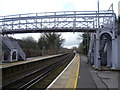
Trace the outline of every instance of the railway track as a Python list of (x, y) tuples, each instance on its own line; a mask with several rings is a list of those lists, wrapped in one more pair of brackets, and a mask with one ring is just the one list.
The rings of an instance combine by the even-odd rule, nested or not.
[[(58, 60), (66, 55), (68, 54), (66, 53), (64, 54), (62, 54), (51, 58), (39, 59), (41, 60), (38, 59), (34, 61), (32, 61), (28, 63), (24, 62), (21, 64), (19, 64), (19, 63), (12, 66), (5, 68), (3, 66), (2, 71), (3, 71), (2, 74), (2, 81), (3, 79), (2, 83), (3, 85), (15, 80), (23, 76), (25, 76), (25, 75), (35, 71), (36, 70), (37, 70), (44, 67), (44, 66), (49, 65), (57, 61), (60, 61)], [(7, 65), (9, 66), (9, 64)]]
[[(58, 59), (60, 60), (56, 60), (56, 62), (51, 63), (53, 64), (47, 65), (30, 73), (28, 73), (28, 74), (21, 77), (16, 80), (14, 80), (2, 86), (2, 88), (3, 90), (7, 90), (13, 88), (17, 89), (18, 90), (24, 90), (32, 88), (36, 88), (36, 86), (40, 85), (38, 84), (43, 82), (46, 77), (49, 77), (49, 74), (50, 76), (53, 71), (55, 74), (55, 70), (56, 70), (61, 67), (62, 67), (63, 64), (65, 67), (65, 64), (69, 63), (72, 59), (74, 56), (74, 55), (75, 54), (71, 53), (69, 54), (68, 54), (61, 58)], [(49, 83), (45, 86), (41, 88), (46, 88), (48, 84), (49, 85), (52, 81), (53, 79), (52, 77), (51, 82), (49, 79)], [(58, 73), (58, 74), (62, 71), (60, 71), (56, 73)], [(54, 77), (55, 78), (57, 75)]]

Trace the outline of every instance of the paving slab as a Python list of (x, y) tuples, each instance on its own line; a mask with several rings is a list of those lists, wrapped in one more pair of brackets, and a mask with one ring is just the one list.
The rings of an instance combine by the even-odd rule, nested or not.
[(79, 76), (77, 88), (97, 88), (95, 83), (89, 70), (89, 68), (86, 62), (86, 59), (85, 58), (81, 56), (80, 61), (80, 65)]
[[(120, 72), (116, 71), (105, 71), (107, 70), (103, 71), (99, 71), (92, 68), (92, 65), (88, 64), (87, 63), (87, 57), (85, 56), (81, 56), (81, 62), (85, 65), (83, 66), (84, 68), (82, 68), (86, 70), (83, 70), (83, 73), (86, 73), (84, 72), (88, 73), (88, 75), (83, 75), (82, 79), (84, 80), (82, 81), (86, 80), (86, 77), (88, 80), (90, 82), (89, 80), (91, 80), (89, 78), (91, 77), (89, 76), (92, 76), (92, 78), (91, 78), (95, 83), (96, 84), (96, 88), (100, 89), (109, 90), (118, 90), (119, 87), (119, 90), (120, 90)], [(87, 87), (89, 88), (89, 86), (87, 86), (87, 84), (88, 82), (83, 82), (86, 84), (85, 86), (84, 84), (81, 86), (82, 88), (86, 86)], [(87, 69), (85, 69), (85, 66), (86, 66)], [(88, 70), (88, 72), (84, 71), (87, 70)], [(90, 75), (89, 75), (90, 73), (91, 75)], [(91, 85), (90, 87), (92, 87)]]
[(98, 75), (103, 81), (107, 86), (109, 88), (118, 88), (118, 72), (112, 71), (100, 71), (96, 73), (98, 74)]

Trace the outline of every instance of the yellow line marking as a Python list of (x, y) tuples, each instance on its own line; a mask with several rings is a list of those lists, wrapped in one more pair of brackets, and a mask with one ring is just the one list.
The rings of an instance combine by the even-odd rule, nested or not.
[(58, 55), (53, 55), (42, 57), (37, 58), (35, 59), (31, 59), (23, 61), (15, 62), (13, 63), (3, 64), (0, 68), (3, 68), (13, 66), (19, 64), (27, 63), (30, 62), (42, 59), (45, 59), (50, 58), (61, 55), (63, 54), (56, 54)]
[(76, 77), (74, 85), (74, 90), (76, 90), (77, 85), (78, 81), (78, 77), (80, 65), (80, 58), (79, 54), (77, 54), (77, 58), (78, 64), (77, 70)]
[(67, 72), (66, 71), (69, 67), (74, 61), (74, 60), (76, 57), (76, 55), (75, 55), (71, 62), (67, 65), (67, 66), (57, 77), (47, 88), (48, 89), (52, 87), (52, 84), (54, 88), (54, 84), (57, 80), (61, 79), (59, 78), (65, 73), (63, 72)]

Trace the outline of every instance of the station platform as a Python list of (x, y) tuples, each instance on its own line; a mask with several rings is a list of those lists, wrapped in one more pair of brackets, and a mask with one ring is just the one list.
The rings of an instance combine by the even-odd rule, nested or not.
[(32, 62), (39, 60), (50, 58), (55, 57), (63, 54), (55, 54), (57, 55), (52, 55), (44, 56), (40, 57), (42, 56), (39, 57), (27, 58), (27, 60), (23, 61), (18, 61), (9, 63), (5, 63), (0, 65), (0, 68), (4, 68), (13, 66), (27, 63)]
[(87, 57), (85, 56), (81, 56), (83, 55), (76, 54), (76, 56), (74, 58), (62, 72), (63, 73), (60, 73), (58, 77), (47, 87), (47, 90), (51, 90), (55, 88), (58, 89), (58, 88), (63, 89), (68, 89), (66, 88), (73, 89), (85, 89), (83, 88), (95, 90), (98, 89), (102, 89), (106, 90), (110, 89), (119, 90), (118, 88), (120, 88), (120, 85), (118, 85), (120, 81), (120, 72), (110, 71), (100, 71), (93, 69), (91, 65), (87, 63)]
[(78, 54), (77, 53), (73, 59), (61, 73), (62, 74), (58, 74), (60, 75), (47, 87), (48, 90), (54, 88), (76, 88), (77, 86), (78, 77), (80, 64), (80, 55)]

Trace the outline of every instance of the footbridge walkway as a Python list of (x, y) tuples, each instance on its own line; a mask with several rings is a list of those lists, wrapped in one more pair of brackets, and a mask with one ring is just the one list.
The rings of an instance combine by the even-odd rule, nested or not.
[(113, 10), (103, 10), (99, 11), (69, 11), (53, 12), (49, 12), (35, 13), (21, 14), (5, 16), (1, 16), (0, 19), (0, 32), (3, 34), (7, 34), (24, 33), (30, 33), (47, 32), (81, 32), (94, 32), (99, 28), (107, 27), (108, 28), (113, 28), (115, 23), (115, 15)]

